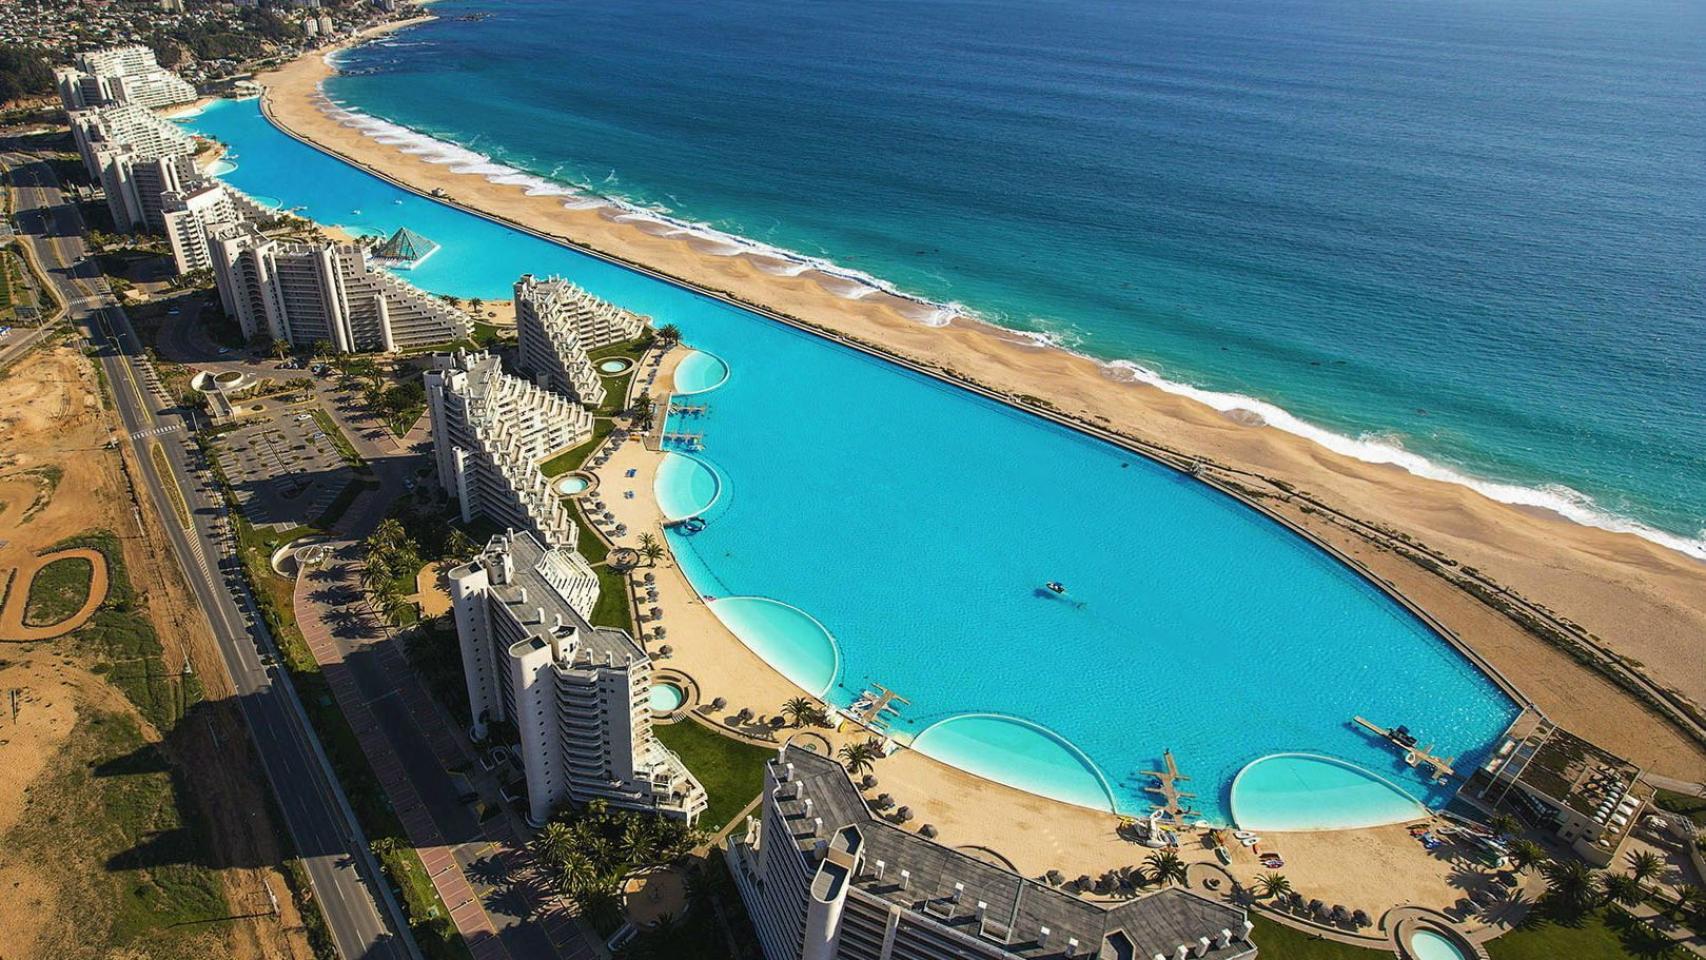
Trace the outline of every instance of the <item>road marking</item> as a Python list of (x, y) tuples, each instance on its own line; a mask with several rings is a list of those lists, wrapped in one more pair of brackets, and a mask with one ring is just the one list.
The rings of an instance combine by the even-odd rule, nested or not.
[(138, 430), (131, 433), (130, 437), (134, 440), (138, 440), (150, 437), (163, 435), (181, 429), (182, 423), (174, 423), (150, 429)]

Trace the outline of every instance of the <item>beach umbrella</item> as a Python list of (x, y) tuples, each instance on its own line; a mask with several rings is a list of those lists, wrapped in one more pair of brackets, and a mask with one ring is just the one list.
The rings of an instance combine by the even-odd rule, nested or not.
[(1058, 886), (1065, 881), (1064, 874), (1057, 869), (1050, 869), (1044, 876), (1044, 880), (1049, 884), (1053, 886)]
[[(667, 633), (667, 628), (663, 626), (659, 626), (654, 629), (654, 636), (659, 639), (663, 639)], [(666, 646), (664, 649), (667, 651), (670, 648)]]
[(1325, 904), (1319, 899), (1311, 899), (1308, 904), (1308, 910), (1311, 915), (1321, 915), (1325, 910)]
[(929, 824), (925, 824), (919, 830), (919, 835), (928, 839), (934, 839), (938, 834), (937, 828), (933, 825)]
[(714, 699), (711, 704), (711, 708), (714, 710), (720, 710), (726, 708), (727, 702), (725, 698), (719, 696)]
[(1353, 911), (1352, 918), (1353, 924), (1358, 927), (1366, 927), (1370, 925), (1371, 921), (1367, 913), (1360, 908)]
[(867, 773), (861, 778), (860, 785), (862, 789), (870, 789), (875, 788), (878, 784), (878, 780), (874, 775)]
[(655, 574), (650, 572), (649, 572), (644, 575), (643, 579), (645, 583), (650, 584), (655, 583)]
[(659, 648), (658, 654), (662, 657), (668, 657), (673, 654), (673, 649), (671, 645), (665, 644)]
[(897, 819), (902, 823), (910, 821), (913, 817), (913, 813), (909, 806), (903, 805), (897, 809), (896, 814)]
[(1081, 874), (1073, 883), (1074, 887), (1080, 891), (1089, 890), (1092, 886), (1092, 879), (1086, 874)]
[(880, 810), (885, 809), (893, 805), (893, 799), (890, 794), (885, 792), (880, 794), (872, 801), (872, 805)]
[(1331, 908), (1329, 916), (1336, 923), (1344, 923), (1348, 918), (1348, 912), (1344, 906), (1340, 904), (1336, 904)]
[(658, 619), (662, 617), (662, 611), (660, 607), (654, 606), (649, 608), (648, 612), (650, 617), (654, 619)]

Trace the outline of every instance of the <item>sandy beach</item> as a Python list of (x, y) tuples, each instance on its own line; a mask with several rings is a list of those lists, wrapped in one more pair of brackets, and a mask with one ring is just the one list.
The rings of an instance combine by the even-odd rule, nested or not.
[[(1229, 415), (1155, 388), (1118, 379), (1093, 360), (1039, 345), (1015, 333), (958, 318), (944, 327), (925, 324), (920, 304), (880, 292), (852, 301), (834, 293), (841, 280), (748, 256), (734, 256), (708, 241), (618, 219), (616, 208), (566, 209), (560, 197), (528, 196), (521, 187), (493, 184), (375, 142), (328, 113), (318, 85), (333, 71), (320, 51), (258, 78), (266, 86), (263, 107), (285, 130), (382, 175), (421, 191), (442, 190), (451, 200), (562, 240), (792, 318), (1011, 397), (1037, 399), (1049, 410), (1137, 441), (1206, 459), (1210, 474), (1236, 484), (1272, 510), (1332, 544), (1435, 616), (1557, 720), (1666, 775), (1690, 779), (1706, 778), (1706, 752), (1676, 724), (1662, 721), (1606, 676), (1577, 662), (1597, 647), (1622, 659), (1617, 669), (1699, 704), (1706, 697), (1706, 564), (1630, 534), (1581, 526), (1552, 513), (1498, 503), (1469, 488), (1346, 457), (1249, 416)], [(1518, 625), (1517, 618), (1539, 622), (1550, 641)], [(1477, 597), (1517, 612), (1515, 618)]]

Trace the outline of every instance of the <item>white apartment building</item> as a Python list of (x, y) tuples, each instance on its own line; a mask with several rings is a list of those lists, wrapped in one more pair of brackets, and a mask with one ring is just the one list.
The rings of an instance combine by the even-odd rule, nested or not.
[(1244, 909), (1173, 886), (1115, 903), (1094, 903), (926, 838), (874, 814), (838, 762), (789, 744), (767, 766), (760, 812), (731, 837), (725, 856), (751, 918), (766, 960), (1149, 960), (1252, 960), (1258, 953)]
[(540, 385), (569, 396), (588, 407), (597, 407), (605, 403), (605, 392), (600, 375), (589, 356), (590, 351), (638, 337), (646, 323), (645, 318), (602, 300), (563, 278), (535, 279), (531, 274), (522, 276), (514, 286), (514, 302), (519, 338), (520, 366)]
[(192, 101), (198, 95), (193, 85), (160, 66), (152, 51), (141, 45), (130, 45), (78, 53), (73, 66), (54, 69), (55, 81), (63, 104), (67, 111), (114, 104), (129, 104), (145, 108), (156, 108)]
[(158, 232), (164, 229), (161, 194), (182, 191), (199, 177), (193, 162), (193, 139), (180, 128), (140, 106), (126, 104), (71, 111), (68, 116), (75, 144), (87, 170), (101, 183), (116, 230), (129, 231), (144, 229)]
[(519, 737), (528, 793), (530, 822), (542, 826), (563, 803), (602, 799), (616, 807), (652, 811), (692, 822), (708, 806), (705, 791), (676, 755), (654, 739), (649, 701), (652, 671), (646, 651), (624, 630), (591, 626), (586, 619), (598, 597), (598, 579), (584, 559), (570, 547), (545, 548), (526, 531), (496, 535), (480, 556), (448, 573), (476, 739), (484, 739), (490, 722), (508, 721)]
[(194, 270), (212, 268), (212, 258), (208, 243), (208, 233), (218, 226), (243, 220), (264, 221), (273, 216), (273, 212), (235, 188), (216, 180), (200, 179), (184, 190), (166, 192), (160, 197), (164, 230), (172, 250), (175, 268), (180, 275)]
[(496, 354), (459, 352), (435, 358), (436, 368), (424, 374), (439, 482), (458, 501), (464, 523), (483, 516), (506, 528), (529, 530), (548, 546), (575, 549), (578, 529), (540, 468), (541, 462), (591, 439), (594, 424), (590, 412), (566, 398), (505, 373)]
[(303, 348), (323, 339), (338, 353), (406, 350), (467, 338), (472, 325), (467, 315), (384, 271), (368, 265), (365, 248), (349, 244), (287, 242), (266, 237), (250, 222), (216, 224), (206, 234), (206, 246), (222, 304), (249, 338), (265, 335)]

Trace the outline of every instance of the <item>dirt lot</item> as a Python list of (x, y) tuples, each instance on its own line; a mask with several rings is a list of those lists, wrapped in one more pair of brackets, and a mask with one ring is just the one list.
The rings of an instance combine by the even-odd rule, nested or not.
[[(0, 642), (0, 891), (0, 956), (12, 960), (111, 956), (305, 958), (313, 956), (279, 864), (283, 853), (266, 806), (265, 789), (207, 626), (191, 602), (154, 516), (138, 510), (119, 450), (105, 448), (116, 421), (100, 405), (93, 367), (75, 350), (40, 350), (0, 376), (0, 581), (9, 586), (40, 551), (69, 538), (109, 530), (123, 569), (114, 571), (113, 597), (83, 632), (35, 642)], [(166, 689), (172, 703), (138, 709), (137, 689)], [(147, 649), (133, 657), (122, 656), (113, 637), (146, 639)]]

